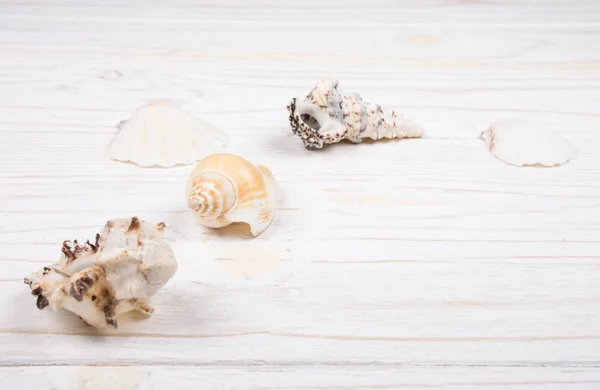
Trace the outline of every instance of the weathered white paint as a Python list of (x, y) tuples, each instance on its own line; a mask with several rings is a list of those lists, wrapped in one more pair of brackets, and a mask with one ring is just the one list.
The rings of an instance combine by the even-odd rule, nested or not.
[[(600, 37), (600, 5), (590, 1), (517, 2), (455, 1), (347, 1), (344, 9), (331, 2), (191, 2), (111, 1), (86, 3), (67, 0), (55, 2), (0, 2), (0, 308), (0, 389), (48, 386), (64, 389), (104, 389), (119, 377), (123, 388), (197, 388), (282, 388), (387, 388), (428, 386), (449, 388), (584, 389), (600, 387), (600, 111), (600, 51), (594, 50)], [(244, 225), (214, 231), (200, 226), (185, 206), (184, 185), (192, 166), (151, 170), (107, 160), (103, 154), (119, 123), (133, 110), (151, 99), (169, 99), (223, 128), (230, 137), (229, 151), (270, 167), (283, 191), (282, 205), (268, 231), (253, 239)], [(109, 218), (134, 215), (168, 224), (167, 236), (178, 258), (181, 270), (155, 300), (152, 317), (124, 317), (117, 331), (99, 336), (68, 313), (37, 310), (22, 277), (59, 257), (62, 240), (92, 237)], [(291, 97), (307, 93), (321, 77), (337, 77), (345, 90), (360, 92), (364, 98), (397, 109), (426, 129), (425, 139), (338, 145), (309, 153), (289, 129), (285, 107)], [(557, 169), (515, 168), (495, 160), (477, 137), (491, 122), (505, 116), (521, 116), (556, 130), (578, 148), (577, 159)]]
[(343, 365), (323, 366), (279, 366), (273, 367), (256, 366), (106, 366), (38, 367), (0, 367), (0, 388), (8, 389), (33, 388), (43, 383), (45, 387), (66, 390), (119, 390), (180, 388), (225, 389), (335, 389), (465, 389), (469, 390), (490, 389), (530, 390), (597, 389), (600, 384), (600, 379), (594, 368), (584, 367), (511, 367), (452, 366), (448, 367), (430, 366), (347, 366)]

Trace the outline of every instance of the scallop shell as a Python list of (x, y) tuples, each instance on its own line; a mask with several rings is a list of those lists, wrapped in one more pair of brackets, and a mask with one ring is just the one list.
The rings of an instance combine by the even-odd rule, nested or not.
[(98, 328), (117, 327), (117, 317), (121, 314), (135, 310), (151, 314), (154, 309), (148, 304), (148, 299), (159, 291), (177, 271), (177, 263), (169, 245), (162, 240), (164, 223), (155, 224), (134, 218), (113, 219), (107, 222), (102, 234), (97, 234), (93, 244), (88, 241), (82, 246), (76, 241), (64, 241), (62, 247), (62, 256), (58, 262), (31, 274), (23, 281), (31, 287), (32, 295), (36, 296), (36, 306), (41, 310), (48, 306), (57, 311), (62, 308), (66, 309), (76, 314), (88, 324)]
[(518, 166), (559, 166), (576, 157), (576, 150), (568, 141), (550, 130), (528, 121), (512, 118), (506, 118), (492, 123), (488, 129), (480, 134), (480, 138), (485, 141), (491, 154), (500, 160), (508, 164)]
[(384, 138), (418, 138), (424, 135), (423, 129), (418, 125), (406, 119), (394, 110), (385, 110), (378, 104), (364, 102), (361, 96), (356, 93), (344, 93), (338, 87), (340, 82), (335, 79), (322, 79), (304, 99), (300, 97), (294, 98), (287, 107), (292, 132), (300, 137), (306, 149), (311, 150), (322, 147), (326, 144), (334, 144), (346, 139), (357, 144), (366, 138), (377, 140)]
[(263, 233), (270, 225), (277, 209), (278, 185), (268, 168), (262, 165), (254, 165), (240, 156), (224, 153), (209, 156), (199, 162), (189, 176), (186, 187), (186, 199), (188, 206), (198, 216), (201, 223), (205, 226), (213, 228), (220, 228), (236, 222), (248, 223), (253, 236), (257, 236)]
[(118, 126), (120, 130), (107, 149), (106, 156), (110, 159), (125, 162), (132, 162), (143, 167), (168, 167), (192, 164), (211, 154), (222, 151), (226, 143), (226, 136), (220, 129), (199, 118), (192, 116), (170, 102), (155, 102), (146, 105), (136, 110), (129, 120), (121, 122)]

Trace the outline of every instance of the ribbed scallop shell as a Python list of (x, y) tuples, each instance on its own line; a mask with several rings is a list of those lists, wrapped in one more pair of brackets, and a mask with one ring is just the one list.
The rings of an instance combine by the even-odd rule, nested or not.
[(277, 206), (278, 185), (271, 173), (265, 166), (253, 164), (241, 157), (231, 154), (224, 153), (209, 156), (199, 162), (189, 176), (186, 186), (186, 199), (188, 206), (198, 216), (201, 223), (207, 227), (218, 228), (223, 227), (235, 222), (242, 222), (248, 224), (253, 235), (258, 236), (267, 229), (274, 217)]
[(491, 124), (487, 130), (481, 133), (480, 138), (484, 140), (491, 154), (503, 162), (517, 166), (559, 166), (576, 157), (576, 150), (568, 141), (555, 133), (532, 122), (514, 118), (508, 118), (499, 120)]
[(191, 164), (211, 154), (222, 151), (226, 143), (226, 136), (220, 129), (199, 118), (192, 116), (175, 105), (167, 102), (155, 102), (144, 106), (136, 110), (129, 120), (123, 122), (119, 125), (120, 130), (107, 149), (106, 154), (109, 159), (125, 162), (132, 162), (143, 167), (166, 167)]
[(288, 107), (290, 125), (294, 134), (298, 135), (302, 140), (307, 150), (321, 148), (326, 144), (337, 143), (345, 139), (355, 143), (360, 143), (366, 138), (377, 140), (384, 138), (416, 138), (424, 136), (424, 131), (419, 125), (407, 120), (393, 110), (384, 110), (380, 105), (363, 101), (362, 97), (356, 93), (344, 93), (338, 88), (339, 84), (338, 80), (332, 79), (322, 79), (305, 98), (293, 98)]

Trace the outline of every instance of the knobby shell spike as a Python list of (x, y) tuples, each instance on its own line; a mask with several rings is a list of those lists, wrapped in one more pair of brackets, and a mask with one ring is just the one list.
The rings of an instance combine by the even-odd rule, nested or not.
[(200, 222), (205, 226), (213, 228), (221, 228), (236, 222), (248, 223), (253, 236), (257, 236), (263, 233), (270, 225), (274, 217), (277, 207), (279, 191), (278, 185), (268, 168), (262, 165), (254, 165), (240, 156), (224, 153), (209, 156), (199, 162), (189, 176), (186, 186), (186, 201), (188, 206), (198, 217)]
[(289, 120), (293, 133), (300, 137), (306, 149), (311, 150), (321, 148), (326, 144), (334, 144), (346, 139), (357, 144), (366, 138), (377, 140), (384, 138), (418, 138), (424, 135), (423, 129), (418, 125), (406, 119), (395, 111), (383, 109), (380, 105), (363, 101), (362, 97), (356, 93), (344, 93), (338, 88), (339, 82), (335, 79), (322, 79), (304, 99), (300, 97), (293, 98), (287, 108), (289, 115)]
[(36, 306), (41, 310), (48, 306), (57, 311), (62, 308), (69, 310), (77, 315), (88, 324), (97, 328), (117, 328), (117, 317), (125, 312), (134, 311), (149, 313), (155, 311), (147, 300), (152, 296), (170, 280), (177, 270), (177, 263), (169, 245), (162, 240), (165, 223), (154, 224), (134, 217), (109, 220), (106, 224), (102, 234), (97, 234), (94, 243), (88, 241), (82, 245), (75, 240), (63, 242), (61, 258), (58, 262), (31, 274), (23, 280), (30, 286), (32, 295), (36, 296)]
[(555, 133), (535, 123), (515, 118), (507, 118), (496, 121), (490, 125), (488, 129), (481, 133), (480, 137), (486, 144), (490, 153), (498, 159), (508, 164), (518, 166), (559, 166), (576, 157), (576, 150), (568, 141)]
[(120, 130), (107, 149), (106, 154), (109, 159), (125, 162), (132, 162), (142, 167), (171, 167), (177, 165), (187, 165), (192, 164), (213, 153), (221, 152), (226, 144), (227, 138), (223, 131), (207, 122), (184, 111), (174, 104), (163, 101), (157, 101), (146, 105), (136, 110), (129, 120), (123, 121), (118, 125)]

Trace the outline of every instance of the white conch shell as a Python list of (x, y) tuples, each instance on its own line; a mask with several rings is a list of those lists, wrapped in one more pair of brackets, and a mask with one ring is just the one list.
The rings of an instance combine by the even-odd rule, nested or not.
[(132, 162), (143, 167), (149, 167), (153, 166), (166, 167), (191, 164), (209, 155), (223, 150), (227, 139), (224, 133), (218, 128), (201, 119), (191, 115), (169, 102), (158, 101), (146, 105), (136, 110), (130, 119), (119, 124), (120, 130), (107, 149), (106, 154), (109, 159), (125, 162)]
[(576, 157), (576, 150), (569, 142), (557, 134), (534, 123), (514, 118), (506, 118), (492, 123), (488, 129), (480, 134), (480, 138), (485, 141), (491, 154), (503, 162), (517, 166), (556, 166), (561, 165)]
[(242, 222), (248, 224), (253, 236), (258, 236), (268, 228), (274, 217), (277, 207), (278, 185), (268, 168), (262, 165), (255, 165), (236, 155), (224, 153), (209, 156), (199, 162), (189, 176), (186, 187), (186, 199), (188, 206), (199, 218), (201, 223), (207, 227), (216, 228), (223, 227), (235, 222)]
[(88, 324), (98, 328), (117, 327), (117, 318), (120, 314), (134, 310), (150, 313), (154, 310), (149, 304), (147, 300), (166, 284), (177, 270), (177, 264), (173, 252), (167, 243), (162, 240), (165, 223), (153, 224), (134, 217), (109, 220), (106, 224), (102, 234), (97, 234), (94, 245), (88, 241), (83, 245), (68, 241), (63, 242), (61, 259), (56, 263), (31, 274), (25, 280), (37, 298), (37, 306), (40, 310), (48, 306), (57, 311), (62, 308), (66, 309), (78, 315)]
[(345, 93), (338, 89), (338, 79), (322, 79), (305, 98), (297, 97), (293, 99), (287, 107), (289, 114), (290, 125), (294, 134), (300, 136), (306, 149), (322, 148), (326, 144), (333, 144), (345, 139), (355, 143), (360, 143), (366, 138), (377, 140), (384, 138), (418, 138), (423, 136), (424, 132), (421, 127), (399, 115), (393, 110), (385, 110), (379, 105), (363, 101), (360, 95), (356, 93)]

